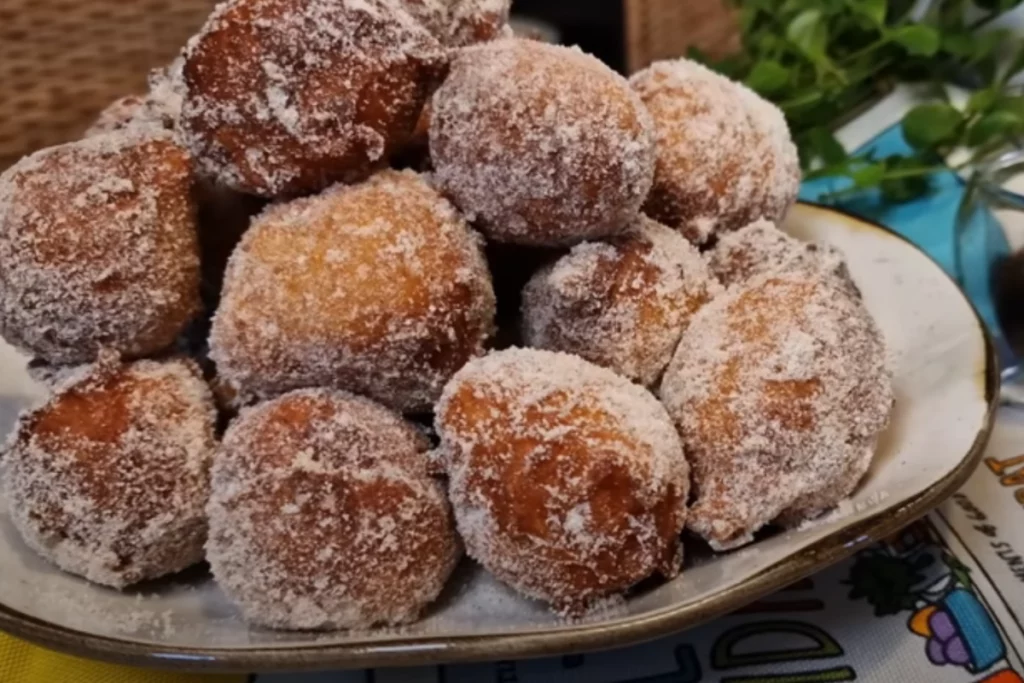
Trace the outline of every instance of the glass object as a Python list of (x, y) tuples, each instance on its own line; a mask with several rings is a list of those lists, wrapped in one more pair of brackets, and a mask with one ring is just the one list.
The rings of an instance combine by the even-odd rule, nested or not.
[(957, 218), (954, 250), (956, 275), (961, 286), (972, 300), (991, 331), (999, 358), (1003, 382), (1003, 400), (1008, 403), (1024, 406), (1024, 149), (1014, 149), (977, 164), (965, 184), (964, 195)]

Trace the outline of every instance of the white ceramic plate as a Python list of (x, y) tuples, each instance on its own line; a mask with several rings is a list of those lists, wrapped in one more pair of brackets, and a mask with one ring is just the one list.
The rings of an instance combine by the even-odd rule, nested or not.
[[(463, 566), (440, 601), (419, 624), (400, 630), (329, 634), (281, 633), (248, 627), (203, 571), (124, 594), (97, 587), (52, 568), (24, 546), (8, 521), (4, 500), (0, 504), (0, 628), (58, 649), (103, 659), (180, 668), (235, 670), (304, 669), (448, 662), (458, 660), (512, 658), (622, 645), (662, 635), (722, 614), (840, 559), (918, 517), (955, 490), (976, 465), (989, 433), (997, 394), (997, 373), (990, 345), (974, 310), (943, 271), (918, 249), (886, 229), (818, 206), (800, 205), (793, 210), (784, 229), (800, 238), (831, 243), (843, 252), (868, 307), (886, 335), (896, 380), (897, 404), (892, 427), (882, 440), (873, 468), (857, 494), (829, 517), (796, 530), (766, 536), (750, 547), (719, 556), (691, 552), (686, 570), (674, 581), (648, 587), (615, 608), (576, 623), (560, 622), (539, 605), (519, 598), (472, 565)], [(8, 347), (0, 347), (0, 434), (8, 432), (15, 412), (40, 394), (24, 372), (24, 361)]]

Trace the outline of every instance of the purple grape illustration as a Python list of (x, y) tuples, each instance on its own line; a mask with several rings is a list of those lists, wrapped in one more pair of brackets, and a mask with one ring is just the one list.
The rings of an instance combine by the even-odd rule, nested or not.
[(958, 666), (964, 666), (970, 663), (970, 655), (961, 637), (957, 632), (956, 627), (950, 615), (944, 610), (935, 610), (928, 619), (928, 625), (932, 635), (928, 640), (926, 646), (926, 652), (930, 661), (936, 665), (952, 664)]
[(956, 636), (946, 642), (944, 649), (944, 655), (947, 662), (959, 666), (965, 666), (971, 662), (971, 657), (961, 637)]
[(928, 623), (933, 637), (944, 643), (957, 634), (956, 627), (948, 613), (944, 610), (938, 609), (929, 618)]

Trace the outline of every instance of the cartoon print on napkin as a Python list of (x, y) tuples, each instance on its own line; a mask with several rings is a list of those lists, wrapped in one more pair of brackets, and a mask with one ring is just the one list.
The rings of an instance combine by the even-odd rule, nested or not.
[(910, 631), (925, 640), (925, 655), (932, 665), (960, 667), (973, 674), (996, 672), (980, 681), (987, 683), (1024, 683), (1024, 678), (1012, 670), (1004, 636), (985, 599), (977, 590), (969, 567), (949, 551), (932, 525), (922, 521), (892, 539), (860, 553), (852, 565), (848, 580), (851, 600), (864, 599), (873, 607), (876, 618), (908, 612), (907, 625)]

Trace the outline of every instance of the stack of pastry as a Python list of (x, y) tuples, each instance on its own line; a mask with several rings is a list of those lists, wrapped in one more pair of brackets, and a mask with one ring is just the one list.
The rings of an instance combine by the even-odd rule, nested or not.
[(687, 60), (658, 63), (626, 80), (581, 50), (515, 38), (507, 28), (509, 0), (229, 0), (219, 6), (173, 64), (152, 75), (150, 92), (113, 103), (84, 139), (39, 151), (0, 175), (0, 329), (52, 386), (48, 402), (23, 414), (4, 456), (10, 514), (28, 545), (65, 570), (117, 589), (208, 560), (215, 579), (252, 622), (282, 629), (354, 628), (414, 621), (442, 590), (463, 552), (508, 585), (571, 615), (656, 574), (670, 579), (680, 573), (683, 543), (702, 537), (717, 551), (738, 547), (765, 525), (800, 523), (850, 495), (867, 468), (893, 402), (883, 343), (838, 253), (791, 239), (774, 227), (795, 199), (800, 173), (782, 113), (749, 90)]

